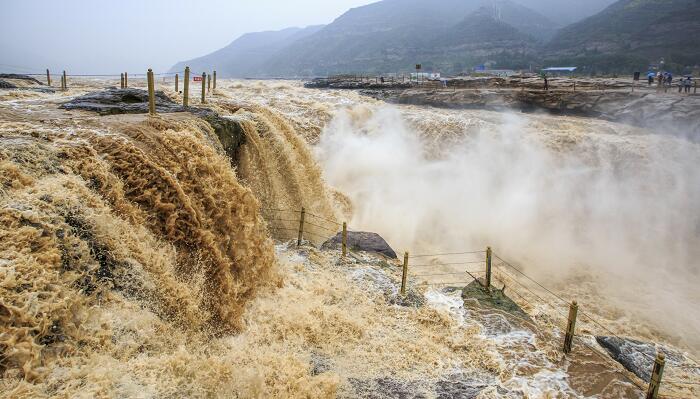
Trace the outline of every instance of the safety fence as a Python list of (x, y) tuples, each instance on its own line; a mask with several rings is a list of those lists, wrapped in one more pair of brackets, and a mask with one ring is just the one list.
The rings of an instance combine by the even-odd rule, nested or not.
[[(469, 284), (475, 281), (486, 291), (497, 290), (514, 294), (518, 299), (534, 309), (535, 307), (528, 295), (536, 299), (539, 304), (549, 307), (560, 320), (565, 334), (562, 349), (564, 353), (572, 353), (574, 343), (583, 345), (595, 353), (599, 352), (584, 339), (576, 339), (576, 327), (578, 316), (581, 316), (577, 323), (585, 327), (586, 331), (597, 332), (593, 335), (605, 335), (625, 341), (592, 314), (579, 309), (577, 302), (567, 300), (500, 256), (494, 253), (490, 247), (483, 250), (414, 255), (410, 256), (407, 251), (404, 255), (402, 279), (400, 293), (405, 296), (408, 277), (428, 280), (422, 283), (433, 286)], [(665, 355), (662, 351), (658, 351), (655, 357), (633, 346), (629, 347), (653, 364), (651, 377), (646, 387), (639, 384), (633, 379), (620, 372), (618, 373), (639, 388), (647, 392), (646, 398), (675, 398), (666, 394), (658, 396), (664, 370), (673, 367), (679, 371), (686, 370), (697, 370), (700, 377), (700, 363), (686, 355), (683, 357), (695, 364), (678, 364), (671, 366), (666, 364)], [(700, 386), (700, 381), (686, 381), (667, 379), (662, 383), (676, 387), (685, 387)], [(500, 281), (502, 288), (493, 285), (496, 280)], [(456, 272), (448, 269), (464, 268)]]
[[(577, 336), (576, 330), (583, 328), (592, 335), (604, 335), (625, 341), (600, 319), (581, 309), (575, 300), (568, 300), (531, 276), (487, 247), (485, 250), (477, 250), (411, 255), (406, 251), (403, 258), (400, 294), (405, 296), (409, 279), (419, 280), (421, 284), (429, 286), (445, 286), (466, 285), (475, 282), (487, 292), (495, 290), (514, 295), (521, 302), (534, 309), (533, 297), (539, 305), (549, 307), (565, 333), (561, 351), (567, 354), (576, 349), (574, 344), (583, 346), (595, 353), (599, 353), (585, 338)], [(263, 216), (268, 223), (268, 227), (277, 237), (289, 239), (296, 238), (298, 247), (306, 240), (316, 245), (320, 245), (339, 234), (342, 245), (342, 256), (347, 255), (347, 223), (339, 223), (334, 220), (309, 212), (304, 207), (299, 210), (285, 209), (262, 208)], [(620, 371), (617, 371), (623, 378), (647, 393), (645, 398), (675, 398), (667, 394), (659, 395), (664, 370), (673, 367), (674, 371), (695, 370), (694, 375), (700, 376), (700, 362), (686, 355), (682, 356), (691, 362), (671, 365), (666, 364), (665, 355), (662, 350), (657, 350), (656, 357), (634, 346), (628, 347), (653, 364), (651, 376), (646, 387), (640, 384)], [(674, 379), (665, 379), (662, 384), (683, 388), (687, 387), (700, 386), (700, 381), (685, 381)]]
[(268, 228), (276, 237), (286, 239), (296, 238), (298, 246), (302, 245), (303, 241), (308, 241), (315, 245), (321, 245), (330, 239), (341, 233), (341, 244), (343, 248), (343, 254), (347, 254), (347, 222), (339, 223), (329, 218), (307, 211), (303, 206), (300, 210), (271, 208), (262, 208), (263, 218), (268, 222)]
[[(167, 78), (174, 77), (174, 91), (182, 94), (183, 107), (189, 106), (190, 92), (190, 78), (196, 82), (201, 81), (201, 91), (200, 104), (205, 104), (207, 97), (215, 91), (217, 83), (216, 77), (217, 73), (215, 70), (210, 73), (204, 71), (200, 73), (194, 73), (188, 65), (183, 71), (156, 73), (150, 69), (145, 73), (135, 73), (123, 72), (112, 74), (69, 74), (64, 69), (60, 75), (60, 90), (65, 91), (69, 88), (69, 82), (68, 78), (73, 77), (88, 78), (92, 77), (97, 78), (120, 78), (120, 88), (124, 89), (129, 87), (129, 78), (140, 77), (145, 79), (149, 97), (149, 114), (156, 114), (155, 101), (155, 88), (156, 82), (155, 77), (159, 76), (163, 78), (163, 84), (167, 83)], [(52, 76), (50, 70), (46, 69), (45, 73), (25, 72), (11, 72), (18, 75), (35, 76), (45, 76), (47, 86), (52, 87)], [(182, 86), (183, 91), (180, 93), (180, 76), (182, 75)], [(0, 63), (0, 67), (5, 66), (5, 68), (14, 66)]]

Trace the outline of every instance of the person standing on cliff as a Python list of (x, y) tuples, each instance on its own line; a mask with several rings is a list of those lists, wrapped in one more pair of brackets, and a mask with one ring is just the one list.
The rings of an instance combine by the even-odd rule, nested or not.
[(544, 90), (547, 91), (549, 90), (548, 83), (548, 78), (546, 74), (543, 74), (544, 84)]

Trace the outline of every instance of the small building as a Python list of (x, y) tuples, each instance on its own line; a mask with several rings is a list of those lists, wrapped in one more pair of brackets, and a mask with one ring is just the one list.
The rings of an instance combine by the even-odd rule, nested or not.
[(429, 80), (440, 80), (442, 74), (438, 73), (433, 73), (421, 72), (419, 73), (412, 73), (410, 74), (411, 78), (411, 80), (420, 80), (424, 81)]
[(513, 70), (507, 69), (485, 69), (481, 71), (480, 72), (480, 73), (494, 76), (503, 77), (508, 77), (516, 74), (517, 73)]
[(556, 75), (571, 76), (577, 69), (577, 67), (549, 67), (541, 70), (543, 73), (552, 75)]

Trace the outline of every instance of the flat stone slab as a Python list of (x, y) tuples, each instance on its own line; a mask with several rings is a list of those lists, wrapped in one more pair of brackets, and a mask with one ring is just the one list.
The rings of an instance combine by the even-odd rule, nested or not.
[(35, 78), (27, 75), (17, 74), (0, 74), (0, 79), (20, 80), (24, 80), (29, 81), (35, 84), (40, 86), (44, 85), (44, 84)]
[[(393, 259), (397, 259), (397, 256), (395, 252), (389, 245), (379, 234), (371, 232), (347, 231), (347, 243), (348, 249), (355, 251), (361, 251), (377, 253)], [(342, 245), (342, 233), (340, 232), (322, 244), (321, 249), (339, 249)]]
[[(105, 90), (89, 93), (75, 98), (61, 105), (60, 108), (70, 110), (78, 109), (96, 112), (102, 115), (148, 113), (148, 93), (146, 90), (134, 88), (126, 88), (122, 89), (114, 88), (110, 88)], [(174, 102), (161, 91), (155, 91), (155, 98), (156, 112), (166, 113), (171, 112), (183, 112), (188, 109)]]
[(24, 90), (48, 93), (54, 93), (55, 91), (53, 88), (48, 86), (31, 76), (18, 74), (0, 74), (0, 89), (19, 90)]

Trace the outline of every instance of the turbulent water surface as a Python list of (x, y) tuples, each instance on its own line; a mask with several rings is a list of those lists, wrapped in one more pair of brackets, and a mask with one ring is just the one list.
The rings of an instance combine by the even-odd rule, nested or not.
[[(337, 397), (642, 397), (645, 383), (608, 358), (593, 336), (616, 334), (656, 343), (679, 354), (666, 365), (668, 381), (699, 382), (698, 369), (686, 368), (700, 353), (699, 268), (700, 236), (700, 146), (686, 137), (590, 119), (487, 111), (460, 111), (388, 105), (353, 92), (309, 90), (294, 82), (220, 82), (207, 107), (239, 122), (246, 140), (234, 157), (226, 153), (210, 125), (190, 114), (98, 116), (84, 111), (60, 111), (57, 105), (79, 94), (115, 84), (104, 80), (85, 80), (60, 93), (0, 91), (0, 374), (0, 395), (7, 397)], [(317, 247), (346, 220), (351, 230), (377, 231), (399, 252), (460, 254), (412, 258), (408, 302), (398, 296), (399, 264), (362, 253), (343, 260), (338, 252), (289, 245), (298, 228), (298, 208), (307, 208), (307, 238)], [(495, 248), (495, 283), (526, 312), (504, 312), (462, 297), (456, 289), (472, 281), (463, 268), (479, 276), (486, 246)], [(574, 353), (566, 358), (560, 350), (570, 300), (578, 300), (581, 313)], [(697, 395), (697, 385), (665, 384), (661, 391), (681, 398)], [(180, 98), (166, 81), (157, 83), (174, 99)], [(551, 294), (515, 270), (514, 266), (550, 289)]]

